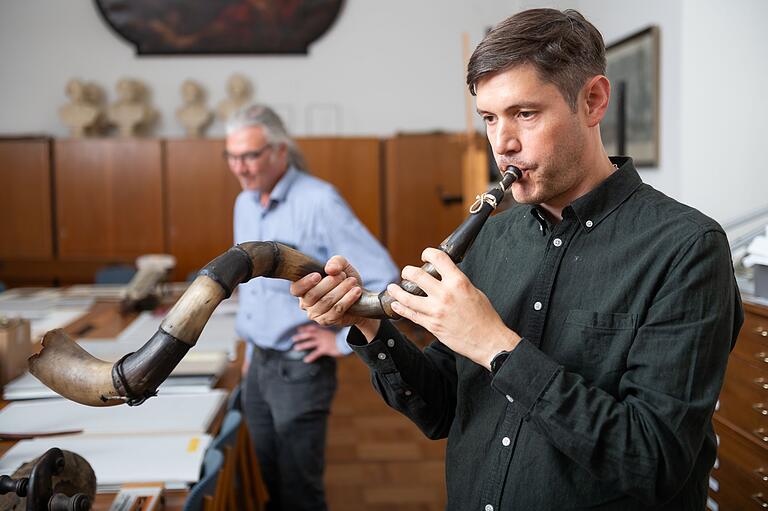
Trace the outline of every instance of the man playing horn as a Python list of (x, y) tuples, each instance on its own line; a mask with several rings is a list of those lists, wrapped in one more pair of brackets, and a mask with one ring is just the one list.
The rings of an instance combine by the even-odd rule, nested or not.
[(405, 414), (431, 438), (447, 438), (446, 475), (449, 510), (551, 510), (555, 509), (666, 510), (703, 510), (717, 445), (711, 421), (729, 354), (744, 318), (725, 233), (715, 221), (642, 183), (630, 157), (608, 157), (598, 131), (610, 98), (603, 39), (595, 27), (574, 10), (534, 9), (515, 14), (495, 27), (477, 47), (469, 63), (467, 79), (500, 169), (515, 165), (523, 174), (510, 188), (518, 204), (489, 220), (459, 268), (441, 251), (426, 248), (422, 259), (434, 265), (441, 280), (416, 267), (406, 266), (401, 274), (427, 294), (417, 297), (389, 285), (393, 311), (427, 328), (438, 340), (421, 352), (387, 320), (354, 317), (345, 310), (361, 296), (354, 266), (344, 257), (332, 257), (325, 266), (328, 277), (313, 273), (291, 285), (310, 318), (323, 325), (354, 324), (347, 341), (370, 368), (376, 389), (389, 405)]
[[(323, 484), (324, 453), (328, 414), (336, 386), (336, 358), (352, 352), (345, 341), (348, 329), (332, 330), (308, 320), (290, 294), (288, 281), (262, 278), (241, 284), (239, 292), (240, 305), (236, 325), (238, 334), (248, 342), (249, 364), (245, 371), (244, 394), (244, 412), (270, 496), (269, 510), (321, 510), (326, 508)], [(364, 283), (379, 291), (397, 279), (397, 269), (384, 248), (366, 229), (331, 185), (307, 174), (303, 157), (297, 145), (288, 135), (280, 118), (268, 106), (254, 105), (240, 111), (228, 122), (225, 158), (243, 188), (234, 206), (234, 231), (236, 243), (258, 240), (275, 240), (322, 261), (337, 253), (344, 253), (362, 269)]]

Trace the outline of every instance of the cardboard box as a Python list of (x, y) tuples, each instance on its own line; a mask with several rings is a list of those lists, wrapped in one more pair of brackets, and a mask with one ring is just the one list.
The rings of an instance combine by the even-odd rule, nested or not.
[(0, 390), (7, 383), (27, 371), (27, 360), (31, 355), (32, 348), (31, 343), (31, 338), (30, 321), (26, 319), (16, 318), (7, 319), (0, 317)]

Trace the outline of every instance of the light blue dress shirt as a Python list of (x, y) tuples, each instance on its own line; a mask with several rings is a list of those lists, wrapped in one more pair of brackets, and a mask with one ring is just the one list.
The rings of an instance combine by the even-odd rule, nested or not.
[[(243, 190), (237, 197), (234, 208), (234, 233), (235, 243), (250, 241), (276, 241), (292, 247), (324, 264), (332, 255), (342, 255), (359, 271), (366, 289), (378, 292), (399, 278), (399, 271), (383, 246), (371, 235), (331, 184), (291, 167), (271, 191), (269, 204), (265, 207), (261, 206), (259, 192)], [(293, 348), (292, 337), (300, 326), (310, 323), (304, 311), (300, 309), (298, 299), (289, 294), (290, 281), (266, 278), (256, 278), (239, 285), (239, 309), (236, 322), (237, 333), (245, 340), (260, 347), (285, 351)], [(335, 336), (340, 353), (349, 354), (351, 350), (345, 341), (349, 328), (342, 328)]]

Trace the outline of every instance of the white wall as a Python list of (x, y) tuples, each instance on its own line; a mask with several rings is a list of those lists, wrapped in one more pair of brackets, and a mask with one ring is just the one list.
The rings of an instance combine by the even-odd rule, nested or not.
[[(160, 136), (181, 136), (182, 131), (173, 114), (180, 104), (179, 85), (187, 78), (197, 79), (207, 88), (211, 108), (224, 97), (225, 80), (235, 71), (249, 76), (256, 87), (256, 99), (275, 105), (296, 135), (326, 134), (387, 136), (396, 132), (461, 131), (465, 130), (465, 92), (461, 34), (468, 31), (473, 48), (489, 26), (520, 9), (537, 6), (576, 7), (595, 23), (609, 43), (652, 23), (661, 27), (661, 156), (658, 168), (641, 170), (643, 179), (670, 195), (698, 207), (724, 222), (767, 203), (762, 198), (768, 179), (757, 157), (764, 119), (768, 118), (768, 72), (763, 53), (768, 47), (768, 33), (757, 25), (768, 13), (768, 3), (761, 0), (568, 0), (537, 2), (522, 0), (388, 0), (348, 0), (334, 26), (310, 47), (309, 56), (137, 57), (131, 45), (119, 38), (102, 22), (91, 0), (0, 0), (0, 134), (44, 133), (63, 137), (66, 133), (55, 112), (67, 100), (63, 89), (68, 78), (77, 77), (100, 84), (113, 101), (115, 81), (124, 76), (142, 79), (152, 90), (154, 104), (163, 117), (155, 132)], [(208, 133), (213, 136), (221, 135), (223, 128), (219, 122)], [(329, 110), (339, 112), (339, 120), (327, 119)]]
[(683, 77), (680, 116), (683, 121), (681, 137), (682, 200), (725, 223), (741, 214), (768, 206), (768, 166), (761, 156), (766, 140), (768, 117), (768, 35), (764, 22), (768, 17), (768, 2), (761, 0), (743, 0), (728, 2), (686, 0), (683, 8), (681, 73)]

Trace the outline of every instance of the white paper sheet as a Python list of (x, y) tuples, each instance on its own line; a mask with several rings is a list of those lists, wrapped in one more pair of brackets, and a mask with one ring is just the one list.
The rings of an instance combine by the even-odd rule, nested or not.
[(210, 435), (184, 434), (168, 434), (166, 435), (77, 435), (48, 437), (18, 442), (0, 459), (0, 474), (11, 474), (22, 464), (43, 454), (49, 449), (55, 447), (76, 453), (88, 461), (96, 475), (98, 491), (113, 491), (121, 484), (143, 482), (164, 482), (167, 488), (197, 482), (204, 453), (211, 440)]
[(88, 434), (149, 433), (205, 433), (225, 402), (227, 394), (225, 390), (215, 389), (205, 394), (170, 396), (157, 396), (136, 407), (123, 406), (103, 407), (94, 407), (83, 405), (64, 399), (51, 399), (11, 403), (0, 411), (0, 436), (11, 434), (22, 435), (33, 433), (45, 434), (78, 431)]

